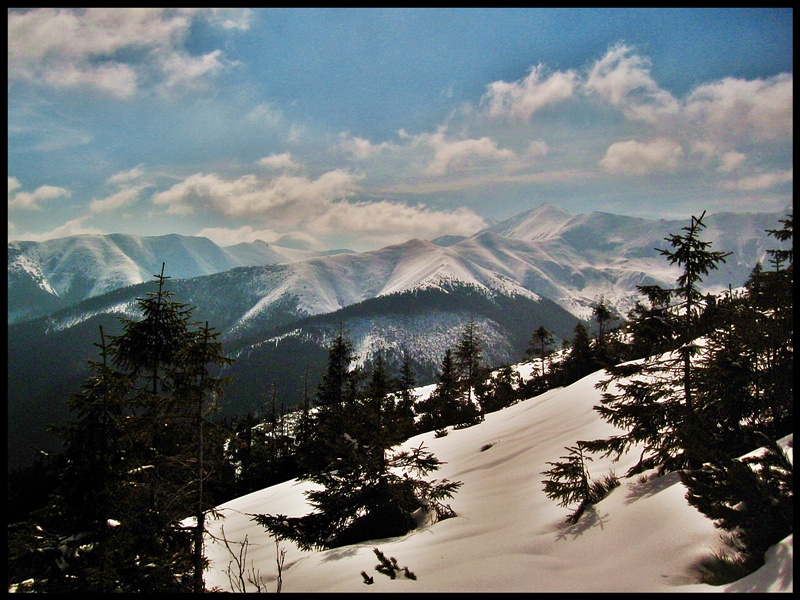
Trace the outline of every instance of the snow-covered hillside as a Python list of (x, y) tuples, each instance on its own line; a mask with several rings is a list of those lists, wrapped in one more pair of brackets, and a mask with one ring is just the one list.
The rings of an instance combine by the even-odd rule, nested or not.
[[(430, 478), (446, 478), (464, 483), (449, 503), (459, 516), (431, 525), (425, 525), (401, 537), (372, 541), (325, 551), (302, 552), (291, 542), (281, 541), (278, 547), (286, 552), (282, 573), (282, 592), (691, 592), (793, 591), (792, 535), (770, 550), (766, 566), (746, 578), (720, 588), (698, 583), (694, 565), (723, 546), (718, 529), (684, 499), (685, 489), (675, 474), (626, 479), (573, 525), (564, 524), (568, 511), (544, 496), (541, 480), (548, 461), (556, 461), (578, 440), (596, 439), (616, 432), (592, 408), (601, 398), (595, 385), (604, 375), (599, 371), (565, 388), (558, 388), (486, 416), (484, 423), (437, 438), (431, 432), (409, 439), (403, 447), (424, 445), (446, 464)], [(243, 541), (248, 542), (242, 568), (259, 579), (263, 591), (276, 591), (278, 546), (248, 515), (266, 513), (300, 516), (311, 511), (302, 494), (311, 484), (292, 480), (225, 503), (219, 509), (224, 518), (210, 521), (210, 531), (217, 539), (224, 535), (237, 557)], [(239, 572), (232, 554), (219, 540), (209, 541), (206, 551), (211, 564), (206, 577), (207, 587), (231, 588), (227, 570), (236, 577)], [(374, 547), (415, 573), (416, 580), (401, 577), (394, 580), (375, 571)], [(620, 477), (639, 457), (632, 454), (617, 464), (597, 457), (588, 465), (593, 479), (614, 471)], [(363, 583), (361, 570), (374, 577), (373, 585)], [(249, 583), (246, 591), (256, 591), (256, 585)], [(430, 393), (432, 385), (417, 391)]]

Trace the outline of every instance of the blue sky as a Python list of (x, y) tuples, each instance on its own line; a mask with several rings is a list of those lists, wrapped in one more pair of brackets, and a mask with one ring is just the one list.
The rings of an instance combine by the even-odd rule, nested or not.
[(431, 239), (446, 234), (465, 235), (549, 201), (577, 214), (596, 210), (649, 218), (684, 218), (701, 213), (783, 211), (793, 203), (793, 10), (787, 9), (62, 9), (9, 10), (8, 113), (9, 239), (43, 240), (83, 233), (108, 233), (204, 235), (223, 245), (259, 239), (298, 247), (372, 249), (414, 238)]

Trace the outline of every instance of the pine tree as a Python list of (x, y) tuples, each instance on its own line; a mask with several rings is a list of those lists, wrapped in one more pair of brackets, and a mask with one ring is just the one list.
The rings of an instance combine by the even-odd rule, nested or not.
[(339, 431), (332, 429), (330, 420), (319, 420), (326, 428), (317, 439), (322, 442), (325, 436), (334, 436), (328, 440), (328, 447), (337, 453), (327, 466), (310, 472), (306, 477), (320, 487), (305, 494), (315, 511), (302, 517), (287, 517), (283, 515), (256, 515), (253, 519), (279, 538), (292, 539), (303, 549), (336, 547), (371, 539), (401, 535), (416, 526), (411, 513), (431, 505), (440, 517), (449, 515), (441, 500), (452, 495), (461, 486), (459, 482), (440, 481), (428, 482), (419, 478), (438, 468), (441, 463), (421, 446), (414, 451), (398, 452), (391, 449), (399, 442), (392, 420), (393, 401), (389, 394), (391, 382), (383, 356), (378, 355), (363, 390), (358, 390), (351, 404), (345, 399), (338, 405), (336, 389), (350, 389), (353, 380), (341, 385), (332, 385), (333, 381), (345, 382), (337, 365), (348, 365), (354, 360), (340, 336), (329, 352), (329, 369), (318, 389), (317, 397), (324, 402), (335, 399), (318, 407), (318, 414), (326, 415), (327, 411), (341, 408), (345, 418)]
[(589, 374), (595, 371), (599, 366), (596, 362), (591, 346), (587, 329), (582, 323), (578, 323), (574, 328), (574, 335), (571, 346), (565, 358), (558, 367), (559, 385), (568, 385)]
[(482, 408), (484, 414), (497, 411), (516, 403), (520, 398), (518, 391), (522, 386), (521, 379), (511, 366), (505, 365), (498, 370), (497, 373), (491, 376), (482, 388), (482, 392), (479, 396)]
[(362, 371), (352, 366), (356, 359), (352, 342), (341, 329), (328, 351), (328, 366), (316, 391), (316, 411), (312, 417), (308, 440), (300, 457), (304, 470), (312, 472), (324, 471), (332, 468), (347, 455), (350, 445), (348, 437), (352, 439), (358, 418), (356, 408), (358, 389), (362, 379)]
[(557, 501), (558, 505), (565, 507), (577, 504), (576, 509), (567, 517), (567, 522), (576, 523), (588, 505), (598, 500), (593, 493), (590, 476), (585, 462), (593, 460), (584, 453), (584, 447), (580, 441), (573, 447), (565, 447), (568, 452), (567, 456), (562, 456), (563, 462), (547, 462), (552, 467), (548, 470), (541, 473), (549, 478), (542, 481), (544, 485), (544, 492), (547, 497)]
[(481, 421), (482, 417), (479, 410), (479, 406), (474, 397), (475, 390), (485, 377), (485, 369), (483, 365), (483, 351), (480, 340), (477, 334), (474, 319), (470, 320), (465, 326), (453, 355), (456, 367), (459, 373), (459, 381), (462, 388), (463, 401), (459, 411), (458, 425), (471, 425)]
[[(604, 391), (602, 402), (596, 409), (606, 421), (627, 431), (607, 439), (586, 442), (585, 447), (591, 451), (620, 455), (637, 443), (645, 448), (638, 463), (631, 468), (628, 475), (657, 465), (662, 470), (674, 470), (702, 462), (705, 451), (696, 441), (702, 437), (701, 423), (695, 406), (694, 395), (696, 384), (691, 361), (697, 350), (694, 338), (698, 333), (696, 325), (703, 303), (703, 296), (697, 288), (703, 277), (729, 254), (707, 249), (711, 244), (700, 239), (699, 234), (705, 226), (702, 221), (705, 212), (698, 218), (692, 217), (690, 226), (683, 228), (684, 233), (665, 238), (675, 250), (656, 250), (672, 264), (678, 264), (682, 269), (675, 288), (665, 289), (656, 286), (642, 287), (654, 305), (662, 305), (675, 316), (674, 322), (678, 327), (679, 348), (673, 352), (609, 369), (611, 376), (597, 385)], [(607, 391), (611, 383), (616, 383), (619, 392), (613, 393)]]
[(529, 356), (539, 356), (541, 359), (541, 376), (544, 377), (545, 373), (545, 358), (548, 353), (549, 347), (553, 342), (553, 334), (542, 325), (534, 331), (529, 342), (529, 347), (525, 353)]
[(592, 306), (592, 316), (597, 321), (598, 327), (598, 333), (597, 342), (599, 348), (605, 348), (605, 335), (607, 326), (613, 317), (613, 314), (604, 297), (601, 295), (599, 300)]
[[(789, 249), (783, 257), (789, 261), (784, 269), (766, 273), (757, 265), (745, 287), (747, 291), (743, 297), (729, 299), (721, 309), (726, 322), (707, 334), (707, 342), (703, 357), (696, 368), (698, 385), (696, 407), (703, 430), (703, 437), (689, 441), (703, 448), (705, 460), (701, 467), (681, 472), (681, 480), (687, 488), (687, 500), (714, 521), (716, 526), (730, 532), (731, 542), (750, 571), (763, 565), (765, 551), (793, 531), (793, 465), (777, 442), (793, 430), (793, 303), (790, 283), (792, 275), (792, 253)], [(791, 216), (782, 230), (769, 230), (781, 241), (791, 240)]]
[(454, 362), (452, 349), (445, 349), (438, 377), (438, 382), (435, 388), (428, 398), (419, 401), (417, 405), (420, 416), (418, 427), (420, 431), (442, 430), (459, 422), (460, 418), (459, 412), (460, 408), (460, 388), (458, 376)]
[(393, 426), (397, 432), (397, 436), (400, 441), (407, 439), (415, 434), (416, 429), (414, 408), (416, 403), (417, 398), (413, 391), (417, 384), (417, 380), (411, 365), (410, 359), (406, 356), (402, 362), (399, 378), (396, 383), (396, 389), (395, 394), (396, 402), (393, 420)]

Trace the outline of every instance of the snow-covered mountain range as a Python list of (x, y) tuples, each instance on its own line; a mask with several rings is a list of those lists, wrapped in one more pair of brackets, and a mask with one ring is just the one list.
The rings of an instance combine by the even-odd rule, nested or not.
[[(649, 220), (597, 212), (575, 216), (554, 205), (544, 204), (455, 243), (450, 239), (439, 244), (419, 240), (360, 254), (342, 252), (332, 256), (257, 242), (221, 248), (206, 238), (175, 235), (148, 237), (118, 234), (76, 236), (43, 242), (8, 242), (8, 323), (27, 320), (119, 288), (149, 281), (165, 261), (168, 275), (177, 280), (223, 272), (236, 267), (283, 264), (287, 267), (264, 278), (255, 274), (266, 287), (262, 298), (243, 319), (249, 318), (279, 299), (296, 295), (300, 308), (309, 314), (330, 312), (372, 297), (437, 285), (444, 281), (455, 281), (531, 297), (539, 295), (549, 298), (582, 319), (590, 315), (590, 305), (602, 296), (623, 315), (637, 296), (635, 286), (645, 284), (672, 285), (678, 268), (669, 267), (654, 248), (664, 248), (666, 235), (679, 232), (689, 221)], [(741, 285), (757, 261), (763, 261), (770, 243), (764, 230), (777, 227), (782, 213), (723, 213), (707, 216), (704, 237), (717, 250), (734, 253), (720, 269), (710, 274), (705, 283), (708, 292)]]
[[(326, 361), (326, 346), (342, 328), (350, 335), (361, 362), (367, 362), (380, 350), (393, 362), (409, 356), (422, 383), (434, 380), (445, 349), (454, 347), (466, 323), (472, 320), (484, 344), (486, 363), (494, 366), (521, 360), (532, 332), (543, 324), (557, 339), (571, 339), (576, 322), (591, 316), (591, 307), (601, 296), (622, 316), (639, 297), (636, 285), (673, 285), (678, 274), (655, 249), (669, 247), (664, 238), (688, 225), (690, 221), (647, 220), (603, 213), (573, 215), (548, 203), (463, 239), (447, 239), (437, 243), (415, 239), (369, 252), (322, 254), (257, 243), (222, 248), (207, 239), (174, 235), (146, 238), (126, 235), (80, 236), (45, 242), (9, 242), (8, 299), (9, 449), (30, 446), (30, 432), (64, 419), (67, 394), (77, 391), (88, 373), (87, 361), (97, 358), (98, 326), (108, 334), (120, 331), (117, 316), (137, 317), (136, 301), (155, 289), (154, 276), (165, 262), (170, 288), (177, 300), (197, 307), (193, 316), (219, 330), (227, 354), (235, 358), (226, 403), (230, 415), (260, 408), (267, 388), (276, 390), (288, 408), (299, 401), (305, 376), (312, 392)], [(765, 231), (778, 228), (784, 214), (727, 214), (707, 215), (703, 239), (713, 242), (713, 249), (733, 253), (703, 284), (708, 292), (741, 286), (767, 249), (779, 246)]]
[(92, 235), (87, 234), (39, 242), (15, 241), (8, 243), (8, 323), (31, 319), (116, 289), (152, 280), (153, 274), (160, 272), (161, 263), (169, 265), (169, 275), (174, 278), (190, 278), (225, 271), (239, 266), (268, 265), (292, 262), (323, 255), (323, 253), (271, 245), (258, 241), (222, 247), (207, 238), (176, 235), (142, 237), (124, 234)]

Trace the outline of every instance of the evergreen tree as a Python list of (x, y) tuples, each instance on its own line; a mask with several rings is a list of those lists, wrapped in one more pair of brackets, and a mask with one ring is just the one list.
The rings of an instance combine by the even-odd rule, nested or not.
[[(766, 273), (756, 265), (746, 286), (745, 297), (730, 299), (722, 309), (726, 322), (708, 334), (706, 348), (697, 368), (698, 378), (696, 405), (704, 436), (688, 441), (700, 447), (704, 454), (704, 463), (701, 467), (681, 472), (681, 480), (687, 488), (687, 500), (714, 521), (716, 526), (730, 532), (731, 542), (749, 571), (763, 565), (765, 550), (793, 532), (793, 465), (778, 443), (780, 439), (793, 431), (793, 302), (791, 290), (792, 254), (790, 249), (783, 257), (789, 262), (784, 269)], [(791, 240), (791, 216), (782, 230), (769, 230), (781, 241)]]
[[(690, 226), (683, 228), (684, 233), (665, 238), (675, 250), (657, 250), (672, 264), (678, 264), (682, 269), (675, 288), (665, 289), (655, 286), (639, 289), (647, 292), (652, 304), (665, 306), (675, 316), (674, 323), (679, 327), (678, 336), (681, 346), (673, 352), (609, 369), (611, 376), (598, 385), (604, 392), (602, 402), (596, 409), (605, 420), (627, 431), (607, 439), (586, 442), (585, 447), (591, 451), (620, 455), (637, 443), (644, 447), (640, 461), (630, 469), (629, 474), (655, 466), (665, 470), (676, 470), (702, 461), (704, 452), (694, 442), (703, 437), (694, 399), (696, 383), (692, 368), (692, 358), (698, 350), (692, 339), (698, 334), (696, 324), (703, 297), (697, 286), (704, 276), (729, 254), (709, 250), (710, 242), (701, 241), (699, 234), (705, 226), (702, 221), (705, 212), (698, 218), (692, 217)], [(620, 392), (613, 393), (606, 391), (613, 381)]]
[(474, 320), (470, 320), (465, 326), (455, 350), (453, 357), (459, 373), (459, 381), (463, 391), (463, 400), (459, 412), (459, 421), (455, 424), (464, 425), (474, 424), (482, 420), (478, 403), (474, 397), (475, 388), (485, 379), (485, 369), (483, 365), (483, 350), (476, 331)]
[(315, 511), (302, 517), (287, 517), (283, 515), (256, 515), (253, 519), (279, 538), (292, 539), (303, 549), (336, 547), (371, 539), (401, 535), (416, 526), (412, 513), (429, 505), (440, 518), (451, 515), (449, 509), (442, 501), (455, 493), (461, 483), (444, 480), (429, 482), (419, 478), (439, 467), (441, 463), (421, 446), (414, 451), (398, 452), (391, 450), (399, 441), (392, 417), (394, 402), (390, 395), (391, 381), (382, 354), (378, 355), (363, 391), (357, 394), (351, 406), (348, 401), (323, 403), (338, 396), (331, 391), (350, 388), (350, 382), (341, 386), (330, 384), (336, 379), (337, 365), (349, 364), (353, 359), (340, 336), (330, 351), (329, 370), (320, 385), (317, 397), (324, 402), (318, 407), (318, 414), (326, 415), (332, 408), (343, 406), (347, 421), (337, 433), (330, 428), (331, 420), (317, 421), (327, 425), (324, 435), (334, 435), (328, 443), (336, 458), (325, 467), (311, 472), (306, 477), (320, 487), (306, 494)]
[(549, 347), (553, 342), (553, 334), (542, 325), (534, 331), (529, 342), (529, 347), (526, 352), (527, 355), (533, 357), (538, 355), (541, 359), (541, 376), (544, 377), (545, 373), (545, 358), (549, 352)]
[(505, 365), (498, 370), (497, 373), (491, 376), (482, 388), (482, 392), (479, 396), (483, 413), (490, 413), (512, 405), (520, 399), (519, 390), (523, 387), (519, 376), (510, 365)]
[(552, 467), (548, 470), (541, 473), (549, 478), (542, 481), (544, 485), (544, 492), (547, 497), (557, 501), (558, 505), (565, 507), (577, 504), (577, 508), (567, 517), (567, 522), (576, 523), (588, 505), (598, 500), (594, 495), (586, 462), (593, 460), (585, 454), (583, 444), (579, 441), (575, 447), (567, 447), (568, 455), (560, 457), (564, 462), (547, 462)]
[[(203, 554), (202, 549), (203, 517), (210, 502), (202, 487), (209, 476), (209, 460), (220, 455), (221, 441), (204, 432), (208, 396), (219, 397), (224, 382), (211, 375), (208, 368), (229, 363), (209, 326), (197, 329), (189, 321), (192, 310), (172, 299), (172, 294), (164, 288), (163, 264), (157, 291), (138, 301), (142, 320), (122, 319), (124, 332), (107, 342), (101, 329), (101, 360), (89, 363), (94, 373), (84, 385), (84, 392), (70, 397), (70, 407), (80, 417), (57, 429), (65, 444), (59, 460), (64, 466), (58, 491), (41, 515), (47, 533), (38, 544), (44, 555), (51, 557), (43, 591), (124, 592), (202, 591)], [(183, 519), (195, 514), (197, 525), (193, 529), (182, 525)]]
[(564, 361), (559, 365), (558, 370), (559, 378), (558, 383), (561, 385), (568, 385), (595, 371), (598, 367), (593, 354), (587, 329), (582, 323), (578, 323), (574, 328), (574, 335), (572, 343)]
[(408, 357), (406, 355), (401, 366), (400, 375), (396, 385), (397, 389), (395, 393), (396, 402), (393, 425), (397, 432), (398, 437), (401, 441), (407, 439), (415, 434), (416, 430), (415, 417), (415, 411), (414, 409), (417, 399), (412, 390), (417, 386), (417, 380)]
[(460, 421), (460, 389), (458, 376), (454, 362), (452, 350), (447, 348), (443, 357), (436, 387), (428, 397), (417, 404), (420, 415), (418, 426), (420, 431), (441, 430)]
[(309, 438), (300, 459), (304, 469), (312, 472), (330, 469), (347, 455), (349, 446), (354, 433), (353, 429), (359, 421), (356, 411), (358, 389), (363, 376), (360, 369), (351, 367), (356, 360), (352, 343), (341, 329), (329, 349), (328, 366), (316, 391), (316, 411), (312, 418)]
[(613, 314), (604, 297), (601, 295), (599, 300), (592, 306), (592, 316), (597, 321), (598, 327), (598, 333), (597, 342), (599, 348), (605, 348), (605, 337), (606, 329), (613, 316)]

